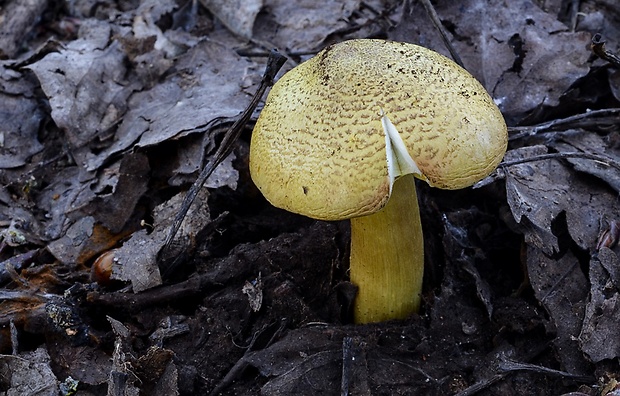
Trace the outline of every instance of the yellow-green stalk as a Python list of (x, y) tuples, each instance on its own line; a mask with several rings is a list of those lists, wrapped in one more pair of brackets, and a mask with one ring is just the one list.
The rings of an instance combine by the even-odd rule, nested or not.
[(394, 319), (403, 319), (418, 311), (420, 304), (424, 264), (423, 239), (414, 179), (413, 175), (409, 174), (396, 180), (389, 201), (383, 209), (371, 215), (351, 219), (351, 237), (350, 278), (352, 283), (359, 287), (354, 306), (354, 319), (356, 323), (368, 323)]

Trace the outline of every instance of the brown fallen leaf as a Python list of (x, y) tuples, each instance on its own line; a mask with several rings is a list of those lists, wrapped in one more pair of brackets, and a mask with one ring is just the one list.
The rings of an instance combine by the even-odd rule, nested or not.
[[(466, 68), (480, 81), (491, 94), (509, 122), (521, 120), (534, 109), (540, 106), (557, 106), (560, 98), (577, 80), (587, 74), (590, 68), (587, 62), (590, 55), (587, 47), (590, 41), (590, 34), (583, 32), (572, 32), (553, 15), (543, 10), (533, 1), (513, 1), (507, 3), (501, 0), (468, 0), (459, 2), (439, 1), (435, 8), (444, 25), (452, 26), (452, 43), (462, 58)], [(410, 13), (404, 13), (398, 26), (389, 35), (391, 39), (419, 43), (449, 56), (438, 34), (432, 34), (433, 30), (421, 5), (417, 5)], [(494, 23), (483, 23), (479, 21), (491, 21)]]
[(301, 52), (316, 51), (322, 47), (325, 39), (331, 33), (348, 27), (347, 20), (360, 8), (361, 0), (347, 0), (335, 2), (318, 2), (311, 0), (300, 0), (293, 2), (285, 0), (265, 0), (265, 5), (270, 12), (259, 15), (254, 27), (253, 38), (261, 42), (271, 43), (284, 52)]
[[(609, 189), (583, 179), (559, 161), (553, 159), (529, 162), (507, 167), (506, 182), (508, 201), (515, 220), (523, 226), (526, 240), (550, 256), (561, 251), (558, 236), (562, 231), (555, 226), (561, 213), (565, 214), (567, 229), (572, 240), (584, 250), (594, 250), (598, 236), (600, 218), (620, 218), (620, 213), (615, 203), (615, 196)], [(545, 146), (533, 146), (509, 151), (504, 160), (509, 161), (519, 158), (526, 158), (547, 153)]]
[(615, 252), (607, 248), (602, 248), (597, 256), (590, 261), (589, 278), (591, 283), (589, 297), (585, 310), (585, 316), (582, 329), (578, 339), (581, 348), (594, 363), (607, 359), (617, 359), (620, 355), (620, 340), (616, 337), (617, 331), (620, 326), (620, 286), (618, 276), (618, 269), (620, 265), (620, 260)]
[(58, 381), (52, 370), (50, 357), (46, 349), (42, 347), (35, 350), (36, 351), (22, 353), (17, 356), (5, 355), (0, 355), (0, 375), (2, 379), (2, 387), (7, 390), (8, 394), (35, 394), (41, 396), (56, 396), (58, 393), (57, 385)]
[(245, 39), (252, 38), (253, 27), (256, 18), (263, 6), (263, 0), (233, 0), (200, 0), (200, 3), (203, 5), (214, 15), (233, 33)]
[(527, 252), (527, 266), (529, 278), (536, 297), (545, 308), (549, 315), (554, 326), (555, 335), (553, 343), (562, 364), (563, 369), (573, 374), (582, 374), (587, 372), (587, 365), (584, 355), (577, 342), (586, 310), (586, 300), (588, 293), (588, 281), (579, 264), (578, 260), (570, 251), (560, 257), (551, 259), (542, 250), (529, 246)]
[(620, 193), (620, 169), (618, 166), (620, 163), (620, 152), (619, 147), (614, 146), (614, 131), (605, 136), (594, 133), (587, 130), (577, 129), (579, 130), (569, 130), (560, 134), (554, 139), (547, 144), (559, 152), (581, 152), (600, 156), (600, 161), (576, 158), (568, 158), (567, 161), (572, 164), (575, 170), (595, 177), (606, 183), (616, 191)]

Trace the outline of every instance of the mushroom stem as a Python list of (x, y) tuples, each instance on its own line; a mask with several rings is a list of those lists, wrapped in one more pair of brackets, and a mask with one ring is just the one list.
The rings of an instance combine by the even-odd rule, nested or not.
[(423, 238), (414, 177), (410, 174), (400, 177), (395, 181), (390, 199), (383, 209), (371, 215), (351, 219), (351, 237), (350, 276), (351, 282), (358, 286), (358, 293), (354, 306), (354, 319), (356, 323), (366, 323), (405, 318), (419, 309), (424, 267)]

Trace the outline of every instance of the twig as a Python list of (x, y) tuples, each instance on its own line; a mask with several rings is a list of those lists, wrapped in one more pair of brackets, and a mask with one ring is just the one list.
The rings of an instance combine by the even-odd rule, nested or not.
[(582, 158), (597, 161), (603, 165), (613, 167), (620, 170), (620, 163), (609, 158), (595, 154), (579, 152), (562, 152), (558, 153), (554, 153), (537, 155), (531, 157), (508, 161), (501, 162), (499, 167), (507, 167), (529, 162), (540, 161), (550, 159)]
[(130, 313), (134, 313), (139, 312), (147, 307), (151, 307), (160, 304), (178, 300), (184, 298), (192, 298), (202, 293), (209, 287), (217, 287), (212, 278), (206, 273), (205, 275), (197, 275), (179, 283), (159, 287), (147, 290), (140, 293), (125, 293), (117, 292), (109, 293), (94, 291), (87, 293), (86, 301), (90, 304), (106, 307), (117, 308), (121, 308)]
[[(566, 127), (577, 123), (580, 121), (593, 119), (597, 117), (610, 116), (616, 116), (620, 114), (620, 108), (610, 108), (606, 109), (594, 110), (560, 119), (553, 120), (539, 124), (530, 126), (512, 127), (508, 128), (509, 133), (510, 135), (509, 140), (513, 141), (527, 136), (531, 136), (540, 133), (555, 130), (561, 127)], [(615, 118), (612, 123), (617, 123), (619, 119)], [(601, 123), (602, 120), (598, 120), (597, 124)]]
[(439, 17), (431, 3), (430, 0), (420, 0), (424, 7), (428, 15), (432, 22), (438, 30), (441, 36), (444, 43), (451, 55), (454, 61), (460, 66), (464, 68), (465, 67), (460, 57), (452, 45), (448, 37), (446, 30), (443, 26), (439, 18)]
[(593, 36), (592, 40), (592, 44), (591, 48), (594, 53), (602, 59), (607, 61), (616, 68), (620, 68), (620, 57), (610, 51), (606, 50), (605, 46), (605, 42), (602, 38), (601, 34), (598, 33)]
[(551, 296), (555, 294), (559, 287), (559, 285), (565, 284), (564, 281), (568, 276), (572, 274), (575, 268), (579, 265), (579, 261), (575, 260), (564, 272), (560, 277), (556, 279), (554, 283), (545, 294), (539, 301), (544, 304), (546, 303), (547, 299)]
[(165, 242), (163, 250), (168, 250), (172, 241), (181, 225), (184, 218), (202, 186), (214, 170), (232, 151), (235, 143), (262, 97), (267, 88), (272, 85), (275, 76), (285, 62), (287, 58), (276, 51), (271, 51), (268, 62), (259, 87), (248, 106), (234, 124), (229, 128), (213, 158), (203, 169), (197, 179), (188, 192), (175, 219)]
[(383, 20), (387, 24), (388, 28), (392, 28), (397, 24), (389, 18), (390, 16), (397, 7), (399, 7), (399, 2), (393, 2), (393, 4), (386, 7), (382, 7), (381, 11), (377, 10), (374, 6), (367, 2), (363, 1), (360, 4), (360, 10), (365, 9), (369, 10), (376, 18)]
[(547, 375), (559, 376), (563, 378), (585, 383), (593, 382), (595, 379), (591, 377), (573, 374), (564, 371), (556, 370), (545, 367), (532, 364), (518, 362), (501, 357), (501, 360), (497, 367), (500, 372), (482, 380), (461, 391), (453, 396), (471, 396), (501, 380), (513, 372), (518, 371), (528, 371), (540, 374)]
[(504, 169), (508, 167), (525, 163), (553, 159), (582, 158), (595, 161), (605, 166), (612, 167), (620, 171), (620, 162), (614, 160), (610, 158), (595, 154), (580, 152), (561, 152), (557, 153), (554, 153), (535, 155), (531, 157), (501, 162), (493, 173), (484, 179), (474, 184), (473, 189), (481, 188), (493, 182), (493, 181), (506, 178), (507, 171)]
[(548, 375), (558, 376), (563, 378), (585, 383), (597, 381), (594, 377), (570, 373), (565, 371), (557, 370), (541, 366), (528, 363), (524, 363), (515, 361), (502, 357), (502, 360), (499, 364), (499, 368), (502, 372), (523, 371), (528, 371)]
[(251, 344), (246, 350), (244, 354), (227, 373), (225, 376), (215, 387), (209, 394), (211, 396), (215, 396), (221, 394), (221, 392), (233, 383), (244, 371), (251, 363), (251, 359), (254, 354), (259, 353), (273, 344), (276, 340), (280, 338), (286, 327), (287, 321), (283, 318), (278, 328), (271, 336), (267, 343), (260, 349), (262, 350), (255, 351), (253, 347), (260, 334), (256, 333), (254, 335)]
[[(455, 394), (454, 396), (472, 396), (509, 376), (515, 372), (514, 368), (517, 366), (504, 366), (504, 362), (514, 362), (506, 357), (504, 353), (500, 352), (497, 358), (498, 359), (493, 361), (492, 366), (489, 373), (486, 377), (481, 379), (467, 388)], [(522, 356), (520, 356), (523, 361), (529, 361), (540, 355), (543, 351), (547, 349), (547, 343), (535, 344)], [(546, 375), (550, 373), (542, 373)]]
[(479, 381), (465, 389), (455, 394), (454, 396), (469, 396), (474, 395), (482, 390), (487, 388), (497, 382), (501, 380), (509, 374), (507, 373), (502, 373), (500, 374), (496, 374), (488, 378), (483, 379)]

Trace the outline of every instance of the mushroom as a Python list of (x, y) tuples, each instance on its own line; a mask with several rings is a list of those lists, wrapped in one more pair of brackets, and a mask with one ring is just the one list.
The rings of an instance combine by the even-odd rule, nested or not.
[(492, 172), (503, 158), (507, 144), (507, 129), (501, 113), (481, 84), (466, 71), (442, 55), (412, 44), (362, 38), (331, 45), (287, 73), (273, 86), (254, 128), (250, 148), (250, 170), (253, 181), (269, 202), (279, 208), (320, 220), (351, 220), (350, 280), (359, 287), (354, 306), (355, 323), (365, 323), (404, 318), (419, 310), (424, 266), (423, 239), (414, 176), (441, 189), (459, 189), (472, 185)]

